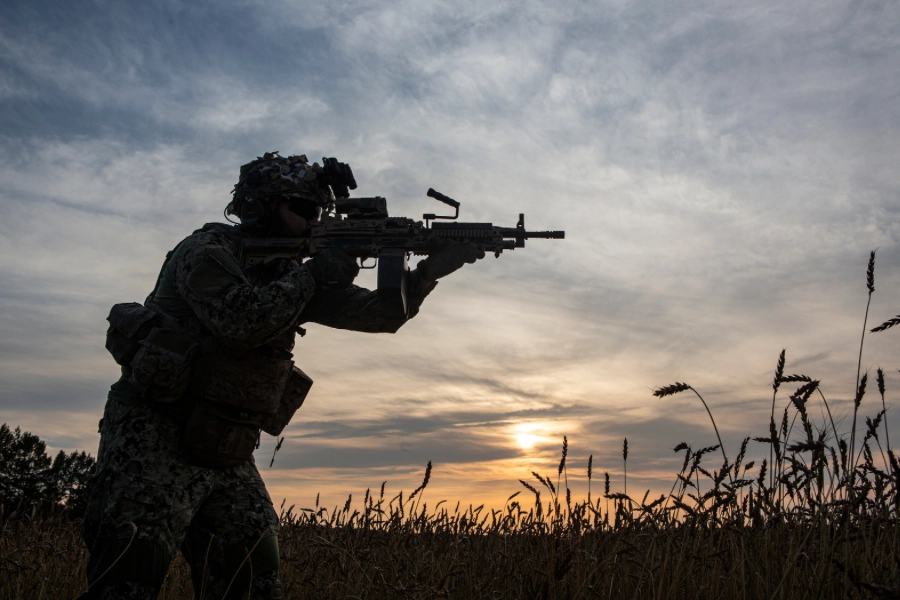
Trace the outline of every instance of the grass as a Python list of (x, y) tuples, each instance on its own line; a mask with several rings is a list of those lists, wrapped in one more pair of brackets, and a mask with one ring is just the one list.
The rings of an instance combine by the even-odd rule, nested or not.
[[(573, 501), (569, 487), (568, 438), (564, 438), (556, 479), (534, 471), (500, 509), (425, 502), (424, 493), (432, 472), (430, 462), (421, 485), (410, 494), (386, 498), (384, 490), (367, 491), (360, 503), (349, 497), (343, 506), (281, 509), (282, 578), (286, 598), (620, 598), (645, 599), (900, 598), (900, 530), (898, 526), (900, 463), (889, 443), (883, 371), (874, 373), (882, 408), (872, 417), (858, 414), (869, 385), (868, 373), (859, 373), (852, 420), (867, 424), (862, 436), (837, 430), (819, 381), (802, 374), (785, 374), (785, 351), (776, 362), (770, 418), (765, 436), (744, 439), (736, 455), (730, 458), (721, 443), (696, 450), (684, 442), (674, 448), (684, 458), (667, 495), (640, 498), (612, 490), (606, 473), (602, 493), (592, 497), (593, 457), (587, 463), (588, 499)], [(82, 575), (86, 554), (77, 535), (77, 523), (61, 515), (24, 514), (0, 514), (0, 598), (72, 598), (83, 590)], [(180, 557), (171, 570), (160, 598), (190, 598), (189, 573)], [(704, 404), (718, 437), (712, 411), (698, 391), (684, 382), (656, 389), (658, 399), (690, 391)], [(821, 401), (826, 416), (820, 423), (811, 419), (810, 405)], [(762, 459), (747, 460), (751, 440), (764, 446)], [(866, 274), (870, 300), (874, 288), (874, 251)], [(900, 315), (874, 330), (882, 331), (900, 323)], [(628, 443), (624, 440), (623, 463), (627, 469)]]

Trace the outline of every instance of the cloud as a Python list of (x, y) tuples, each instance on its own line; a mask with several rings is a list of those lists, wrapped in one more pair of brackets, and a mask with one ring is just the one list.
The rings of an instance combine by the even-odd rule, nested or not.
[[(623, 436), (633, 442), (634, 472), (650, 478), (670, 467), (667, 448), (681, 440), (705, 445), (711, 432), (694, 399), (653, 400), (652, 388), (687, 379), (710, 401), (729, 449), (739, 443), (749, 422), (767, 425), (771, 374), (779, 350), (788, 347), (788, 366), (821, 378), (839, 413), (853, 391), (869, 249), (880, 247), (870, 319), (880, 322), (898, 313), (892, 292), (900, 286), (896, 157), (898, 146), (896, 7), (885, 2), (853, 7), (829, 1), (811, 8), (780, 3), (559, 3), (273, 2), (238, 0), (227, 3), (85, 4), (5, 5), (0, 10), (0, 249), (0, 406), (58, 445), (95, 442), (92, 429), (116, 369), (101, 347), (106, 313), (113, 302), (139, 300), (150, 290), (165, 253), (202, 222), (219, 219), (240, 166), (268, 149), (338, 157), (353, 164), (362, 195), (385, 195), (393, 213), (415, 218), (438, 207), (423, 194), (431, 186), (462, 202), (461, 220), (513, 225), (522, 212), (530, 229), (566, 229), (565, 241), (530, 240), (526, 248), (478, 263), (441, 282), (418, 316), (393, 336), (370, 336), (312, 326), (297, 347), (298, 362), (317, 381), (278, 463), (344, 483), (360, 464), (373, 473), (419, 478), (424, 456), (439, 459), (454, 482), (483, 467), (483, 482), (525, 470), (529, 455), (513, 441), (512, 421), (547, 425), (533, 457), (552, 470), (562, 434), (584, 455), (592, 451), (613, 470)], [(862, 365), (891, 364), (891, 331), (867, 337)], [(87, 425), (83, 438), (64, 430), (75, 414)]]

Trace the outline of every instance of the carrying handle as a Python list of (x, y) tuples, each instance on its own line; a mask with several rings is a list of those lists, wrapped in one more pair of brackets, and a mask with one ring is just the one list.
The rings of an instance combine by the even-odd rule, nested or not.
[(426, 227), (428, 221), (431, 220), (442, 219), (453, 220), (458, 219), (460, 203), (449, 197), (438, 192), (432, 188), (429, 188), (426, 195), (442, 202), (454, 208), (456, 213), (452, 216), (444, 216), (436, 215), (432, 213), (424, 214), (423, 218), (426, 222)]

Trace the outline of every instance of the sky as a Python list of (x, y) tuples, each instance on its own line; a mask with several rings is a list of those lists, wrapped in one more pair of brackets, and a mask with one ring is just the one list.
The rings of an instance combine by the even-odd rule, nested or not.
[[(587, 457), (593, 456), (594, 487), (609, 471), (614, 492), (624, 488), (622, 444), (628, 438), (628, 490), (667, 490), (682, 459), (671, 450), (682, 441), (696, 448), (717, 443), (701, 401), (689, 393), (657, 400), (652, 390), (681, 380), (694, 386), (706, 399), (731, 457), (744, 437), (767, 434), (775, 361), (786, 348), (787, 370), (818, 378), (842, 431), (849, 433), (860, 343), (868, 297), (865, 272), (871, 249), (877, 253), (869, 327), (900, 314), (900, 3), (884, 1), (502, 1), (491, 2), (224, 0), (219, 2), (70, 0), (37, 3), (10, 0), (0, 10), (0, 420), (41, 436), (54, 449), (97, 451), (97, 423), (118, 368), (103, 348), (107, 313), (114, 303), (144, 300), (167, 251), (204, 222), (220, 221), (241, 165), (267, 151), (335, 157), (352, 165), (362, 196), (386, 196), (391, 214), (415, 218), (443, 207), (424, 195), (430, 186), (461, 202), (460, 219), (513, 226), (521, 212), (529, 229), (566, 230), (566, 240), (530, 240), (526, 248), (485, 259), (442, 280), (416, 317), (393, 335), (347, 332), (311, 325), (295, 350), (297, 364), (316, 382), (270, 468), (275, 439), (264, 435), (256, 460), (273, 497), (301, 507), (339, 502), (385, 483), (389, 494), (418, 487), (428, 460), (435, 465), (425, 499), (500, 506), (535, 472), (555, 476), (565, 435), (570, 486), (576, 499), (587, 494)], [(866, 336), (861, 370), (885, 369), (889, 426), (900, 425), (892, 407), (900, 384), (897, 329)], [(882, 401), (870, 386), (861, 411), (873, 417)], [(761, 444), (750, 442), (749, 458), (767, 455)], [(779, 414), (788, 403), (789, 388), (775, 400)], [(375, 285), (366, 272), (357, 282)]]

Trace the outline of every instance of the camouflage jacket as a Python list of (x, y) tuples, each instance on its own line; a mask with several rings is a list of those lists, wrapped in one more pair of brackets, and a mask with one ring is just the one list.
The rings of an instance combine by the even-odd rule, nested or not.
[[(227, 345), (238, 348), (259, 348), (291, 352), (297, 328), (304, 323), (316, 323), (331, 327), (372, 333), (397, 331), (407, 319), (395, 317), (381, 306), (376, 292), (353, 285), (344, 290), (317, 290), (313, 278), (307, 269), (296, 261), (278, 260), (246, 270), (240, 264), (240, 233), (236, 227), (219, 224), (208, 224), (182, 241), (170, 254), (160, 274), (156, 287), (145, 302), (179, 320), (198, 335), (211, 335)], [(414, 270), (409, 279), (409, 317), (416, 315), (425, 296), (436, 286), (436, 282), (424, 283)], [(123, 367), (123, 379), (114, 387), (113, 394), (123, 401), (134, 400), (127, 384), (128, 368)]]

